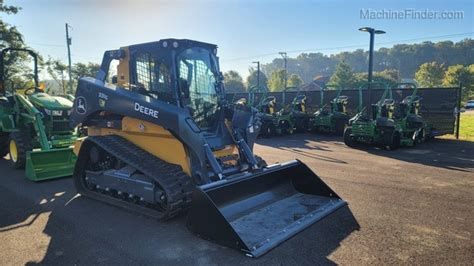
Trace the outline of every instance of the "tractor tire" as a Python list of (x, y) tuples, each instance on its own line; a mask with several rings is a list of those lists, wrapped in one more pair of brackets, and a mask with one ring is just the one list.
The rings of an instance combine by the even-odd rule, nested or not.
[(259, 167), (263, 167), (262, 168), (267, 166), (267, 164), (265, 160), (261, 157), (257, 155), (254, 155), (255, 158)]
[(343, 137), (344, 141), (345, 144), (349, 147), (354, 147), (356, 143), (354, 139), (351, 135), (352, 134), (352, 130), (351, 127), (346, 127), (344, 131)]
[(286, 133), (289, 135), (293, 135), (295, 132), (294, 128), (290, 127), (291, 128), (286, 129)]
[(340, 119), (336, 119), (335, 122), (335, 133), (340, 136), (344, 134), (345, 130), (346, 122), (344, 120)]
[(271, 137), (275, 135), (276, 135), (276, 128), (273, 124), (269, 124), (266, 128), (266, 130), (264, 134), (267, 137)]
[(384, 134), (383, 138), (383, 142), (384, 140), (383, 146), (385, 149), (390, 151), (398, 149), (400, 146), (401, 137), (399, 132), (397, 131), (388, 131)]
[(301, 119), (296, 122), (296, 132), (299, 133), (304, 133), (308, 132), (308, 129), (309, 125), (308, 121), (304, 119)]
[(415, 142), (419, 144), (420, 144), (426, 141), (426, 134), (424, 129), (422, 129), (418, 134), (415, 139)]
[(8, 142), (10, 161), (10, 165), (15, 169), (22, 169), (25, 167), (26, 159), (26, 153), (31, 150), (28, 137), (26, 135), (19, 132), (11, 132)]
[(8, 141), (9, 139), (8, 134), (4, 133), (0, 133), (0, 159), (4, 157), (8, 154), (9, 150)]

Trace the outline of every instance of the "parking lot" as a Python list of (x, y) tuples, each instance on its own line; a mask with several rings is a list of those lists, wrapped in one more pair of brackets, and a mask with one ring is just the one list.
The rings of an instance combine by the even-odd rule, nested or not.
[(0, 265), (40, 263), (68, 265), (75, 264), (196, 264), (203, 265), (238, 264), (260, 265), (369, 264), (403, 263), (420, 264), (470, 264), (474, 259), (472, 235), (474, 231), (474, 143), (450, 140), (435, 140), (413, 148), (404, 148), (392, 152), (368, 147), (357, 149), (347, 148), (339, 138), (307, 134), (261, 140), (254, 150), (269, 163), (282, 162), (297, 158), (309, 165), (320, 177), (344, 199), (348, 201), (349, 205), (285, 242), (259, 259), (248, 258), (238, 251), (220, 246), (198, 238), (186, 229), (184, 217), (163, 223), (77, 196), (70, 178), (38, 183), (32, 183), (25, 178), (23, 171), (9, 169), (7, 158), (0, 160)]

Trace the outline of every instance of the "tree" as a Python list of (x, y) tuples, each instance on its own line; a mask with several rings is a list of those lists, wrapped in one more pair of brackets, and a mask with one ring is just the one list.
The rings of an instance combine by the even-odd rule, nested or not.
[(100, 64), (90, 62), (88, 63), (75, 63), (72, 68), (72, 79), (76, 81), (81, 78), (84, 77), (95, 77), (97, 74), (100, 68)]
[(286, 73), (284, 69), (273, 71), (270, 78), (267, 83), (268, 89), (272, 92), (279, 91), (283, 91), (283, 90), (285, 86), (285, 77)]
[(243, 79), (237, 71), (236, 71), (231, 70), (225, 73), (224, 74), (224, 85), (227, 92), (245, 92), (245, 88), (243, 83)]
[[(50, 58), (45, 62), (46, 69), (48, 73), (55, 82), (59, 85), (60, 89), (60, 94), (66, 94), (67, 92), (67, 88), (66, 73), (67, 67), (63, 62), (58, 59), (54, 59)], [(48, 91), (48, 92), (53, 94), (58, 93), (55, 91)]]
[[(381, 72), (388, 69), (396, 69), (399, 73), (397, 80), (403, 79), (412, 79), (418, 69), (423, 63), (435, 61), (446, 66), (460, 64), (465, 66), (474, 63), (474, 39), (468, 38), (455, 43), (451, 41), (443, 41), (435, 43), (429, 41), (415, 44), (396, 44), (391, 48), (380, 48), (374, 52), (374, 71)], [(360, 49), (350, 52), (341, 52), (337, 54), (327, 55), (320, 53), (303, 53), (294, 58), (288, 58), (288, 72), (297, 74), (307, 83), (311, 82), (314, 76), (330, 76), (334, 74), (337, 63), (343, 61), (351, 66), (354, 72), (366, 72), (368, 64), (367, 56), (369, 52), (365, 50)], [(271, 73), (282, 68), (283, 62), (283, 58), (275, 58), (271, 63), (262, 65), (262, 71), (269, 77)]]
[(420, 66), (418, 70), (415, 74), (415, 79), (418, 83), (420, 87), (434, 87), (442, 85), (445, 69), (444, 64), (438, 64), (438, 63), (434, 61), (432, 62), (425, 63)]
[[(4, 60), (5, 69), (4, 70), (4, 79), (12, 82), (5, 83), (6, 87), (10, 86), (12, 83), (19, 84), (31, 82), (31, 73), (32, 71), (30, 65), (28, 64), (31, 60), (27, 53), (21, 52), (14, 52), (12, 51), (5, 55)], [(3, 49), (7, 47), (16, 48), (24, 48), (25, 46), (23, 36), (16, 27), (3, 21), (1, 14), (0, 17), (0, 49)], [(0, 14), (4, 13), (8, 15), (16, 14), (22, 9), (15, 6), (10, 6), (4, 5), (3, 0), (0, 0)]]
[[(392, 85), (398, 82), (398, 70), (388, 69), (380, 72), (373, 72), (373, 78), (372, 80), (376, 82), (381, 82), (386, 83), (390, 85)], [(355, 73), (355, 77), (356, 83), (368, 82), (368, 74), (369, 73), (365, 72), (363, 73)]]
[(336, 69), (334, 73), (331, 77), (330, 79), (330, 83), (342, 88), (351, 88), (355, 86), (356, 81), (353, 70), (352, 70), (351, 66), (346, 63), (342, 60), (336, 67)]
[(291, 74), (288, 79), (288, 87), (300, 87), (304, 82), (299, 75), (295, 74)]
[(465, 101), (474, 93), (474, 64), (466, 67), (462, 65), (457, 65), (449, 66), (444, 76), (443, 82), (443, 86), (456, 86), (463, 85), (463, 91), (462, 100)]
[[(249, 75), (247, 78), (247, 87), (248, 89), (254, 86), (257, 86), (257, 78), (258, 72), (255, 68), (251, 67), (250, 69), (249, 67)], [(260, 88), (267, 90), (267, 84), (268, 80), (265, 74), (261, 71), (260, 72), (260, 77), (259, 75), (260, 83)]]

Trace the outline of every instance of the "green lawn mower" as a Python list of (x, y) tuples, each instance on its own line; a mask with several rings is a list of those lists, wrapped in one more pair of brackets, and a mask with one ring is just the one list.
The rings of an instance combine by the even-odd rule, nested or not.
[(262, 127), (260, 135), (268, 137), (269, 136), (288, 134), (293, 134), (295, 126), (294, 121), (292, 118), (291, 112), (284, 107), (277, 103), (275, 96), (268, 96), (264, 97), (259, 105), (259, 110), (262, 114)]
[(414, 92), (410, 95), (405, 97), (399, 104), (395, 113), (395, 120), (400, 126), (402, 130), (402, 146), (413, 146), (424, 141), (431, 136), (431, 129), (423, 118), (420, 114), (421, 102), (422, 98), (416, 94), (418, 90), (416, 85), (412, 83), (398, 83), (392, 88), (412, 88)]
[(344, 131), (344, 141), (347, 146), (353, 147), (358, 143), (367, 143), (381, 146), (388, 150), (393, 150), (398, 148), (402, 144), (403, 133), (401, 126), (394, 118), (394, 114), (396, 106), (396, 102), (392, 97), (392, 90), (388, 84), (380, 82), (373, 82), (369, 83), (366, 83), (359, 88), (360, 89), (364, 86), (382, 86), (384, 90), (382, 97), (377, 103), (370, 105), (370, 110), (364, 108), (352, 118), (349, 120), (349, 124)]
[[(290, 106), (290, 118), (294, 124), (294, 129), (299, 133), (303, 133), (309, 131), (310, 127), (310, 120), (311, 116), (307, 111), (306, 102), (307, 98), (305, 94), (298, 89), (296, 95), (293, 99)], [(286, 96), (286, 92), (293, 88), (289, 88), (283, 92), (283, 101), (285, 104)]]
[[(26, 177), (33, 181), (37, 181), (58, 178), (72, 175), (76, 158), (70, 147), (77, 138), (76, 131), (69, 126), (69, 116), (73, 105), (72, 101), (65, 98), (52, 96), (43, 92), (38, 83), (38, 56), (32, 51), (27, 49), (7, 48), (0, 51), (0, 157), (10, 154), (10, 164), (17, 169), (26, 168)], [(16, 86), (12, 79), (5, 80), (7, 70), (4, 65), (6, 58), (11, 52), (20, 53), (26, 53), (32, 57), (34, 62), (34, 86), (29, 88), (25, 85)], [(7, 81), (9, 81), (9, 89), (7, 89)]]
[[(338, 135), (343, 135), (345, 127), (348, 123), (350, 116), (347, 107), (349, 101), (349, 97), (345, 95), (341, 95), (343, 88), (333, 85), (327, 85), (323, 88), (320, 88), (320, 96), (321, 102), (320, 104), (321, 108), (315, 112), (312, 121), (312, 126), (313, 130), (317, 133), (321, 133), (325, 132), (334, 133)], [(324, 104), (324, 97), (325, 91), (329, 88), (335, 88), (337, 92), (336, 93), (336, 97), (331, 100), (329, 104)], [(357, 110), (359, 113), (362, 109), (362, 92), (360, 87), (359, 90), (359, 104)]]

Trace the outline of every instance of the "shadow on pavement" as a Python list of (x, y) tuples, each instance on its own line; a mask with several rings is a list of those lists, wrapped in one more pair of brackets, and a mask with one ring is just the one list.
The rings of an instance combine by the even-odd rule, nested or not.
[(404, 147), (394, 151), (387, 151), (382, 149), (369, 146), (361, 145), (357, 147), (359, 149), (375, 155), (387, 157), (407, 162), (421, 164), (429, 166), (464, 172), (474, 172), (474, 142), (446, 139), (435, 139), (418, 145), (414, 147)]
[(259, 139), (257, 143), (261, 145), (267, 146), (291, 152), (298, 156), (302, 156), (311, 159), (319, 160), (334, 163), (347, 164), (347, 162), (339, 159), (334, 156), (328, 156), (320, 154), (313, 153), (310, 151), (315, 151), (334, 152), (325, 142), (330, 142), (339, 141), (340, 138), (336, 136), (326, 135), (319, 135), (308, 133), (304, 134), (297, 134), (289, 136), (282, 136), (274, 137), (273, 139), (269, 138)]
[(359, 225), (347, 206), (340, 209), (327, 218), (317, 223), (258, 259), (249, 258), (239, 251), (227, 248), (201, 239), (186, 230), (185, 217), (180, 217), (168, 222), (159, 222), (143, 217), (137, 216), (126, 211), (78, 197), (71, 202), (67, 220), (76, 219), (77, 223), (73, 224), (66, 222), (60, 213), (52, 212), (44, 232), (52, 238), (44, 259), (39, 263), (28, 263), (29, 265), (46, 264), (150, 264), (156, 265), (169, 264), (213, 265), (242, 264), (256, 265), (267, 264), (291, 264), (305, 265), (324, 264), (335, 265), (327, 257), (339, 247), (341, 242), (354, 231), (359, 229)]
[[(46, 239), (45, 245), (27, 249), (31, 254), (22, 255), (28, 265), (45, 264), (121, 264), (189, 264), (196, 265), (247, 264), (251, 265), (272, 264), (302, 265), (335, 264), (327, 257), (340, 247), (341, 242), (360, 227), (349, 207), (345, 206), (277, 247), (257, 260), (249, 258), (239, 251), (221, 246), (201, 239), (187, 230), (185, 223), (186, 217), (182, 216), (167, 222), (160, 222), (114, 207), (82, 197), (76, 194), (71, 178), (35, 183), (28, 181), (22, 171), (7, 170), (5, 181), (0, 186), (0, 235), (9, 234), (13, 242), (8, 242), (13, 253), (8, 255), (15, 256), (14, 252), (23, 252), (14, 246), (32, 242), (36, 243), (36, 237)], [(0, 169), (6, 168), (6, 161), (0, 159)], [(26, 227), (27, 236), (20, 232)]]

